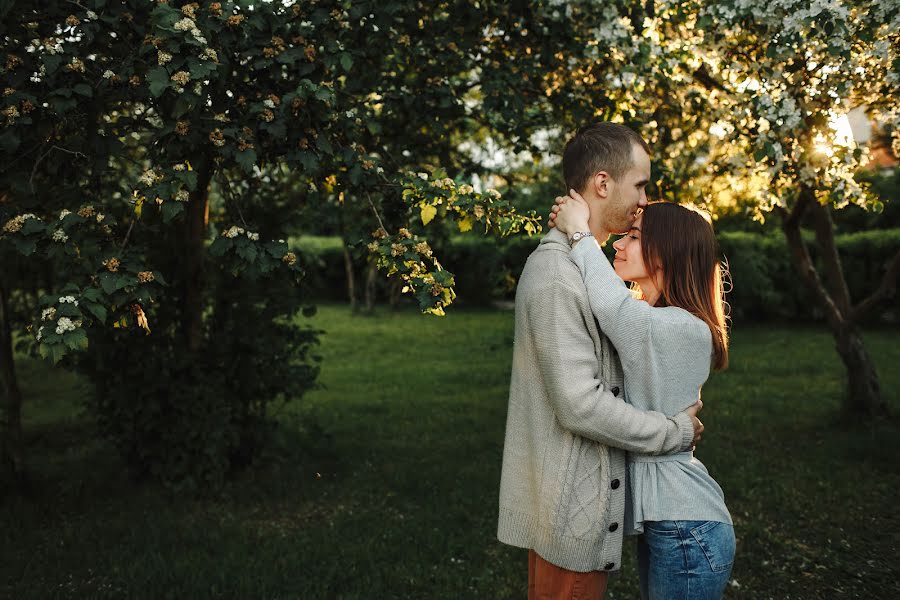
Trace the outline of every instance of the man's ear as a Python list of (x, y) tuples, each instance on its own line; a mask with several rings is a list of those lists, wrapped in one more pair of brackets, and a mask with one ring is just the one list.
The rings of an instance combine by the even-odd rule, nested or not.
[(604, 171), (600, 171), (593, 176), (591, 182), (598, 197), (605, 200), (608, 196), (609, 192), (609, 187), (610, 177), (608, 173)]

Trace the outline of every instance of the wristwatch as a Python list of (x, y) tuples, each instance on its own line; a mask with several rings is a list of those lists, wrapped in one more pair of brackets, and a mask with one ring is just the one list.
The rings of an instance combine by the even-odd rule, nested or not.
[(593, 237), (593, 233), (589, 232), (585, 232), (575, 231), (569, 239), (570, 245), (574, 245), (577, 242), (587, 237)]

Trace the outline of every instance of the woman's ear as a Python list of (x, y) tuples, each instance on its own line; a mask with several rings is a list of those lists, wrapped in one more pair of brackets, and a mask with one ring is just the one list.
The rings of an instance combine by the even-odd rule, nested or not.
[(593, 176), (592, 183), (596, 195), (602, 199), (606, 199), (609, 193), (609, 184), (610, 178), (608, 173), (604, 171), (600, 171)]

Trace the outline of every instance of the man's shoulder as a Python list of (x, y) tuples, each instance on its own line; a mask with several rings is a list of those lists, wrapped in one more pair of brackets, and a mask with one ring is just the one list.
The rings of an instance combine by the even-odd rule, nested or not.
[(585, 289), (578, 267), (571, 259), (567, 248), (560, 248), (555, 245), (542, 243), (529, 255), (519, 280), (519, 287), (531, 290), (560, 286), (578, 293)]

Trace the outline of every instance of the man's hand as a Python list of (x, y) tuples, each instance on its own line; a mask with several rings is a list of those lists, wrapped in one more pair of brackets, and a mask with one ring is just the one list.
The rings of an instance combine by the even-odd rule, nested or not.
[(704, 426), (700, 420), (696, 416), (699, 411), (702, 410), (703, 405), (702, 400), (698, 400), (696, 403), (684, 411), (691, 419), (694, 429), (694, 437), (692, 441), (691, 451), (693, 451), (697, 443), (701, 440), (702, 434), (704, 430)]

